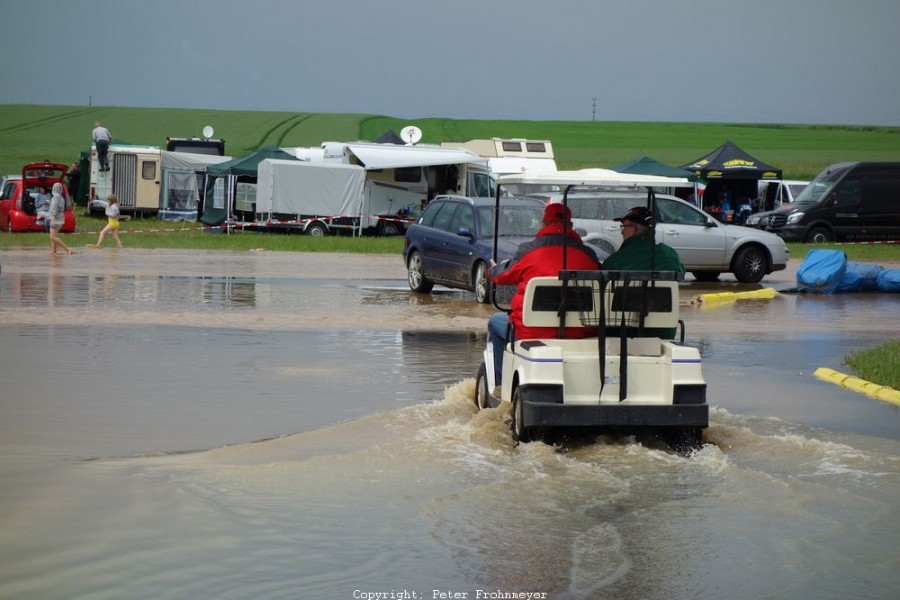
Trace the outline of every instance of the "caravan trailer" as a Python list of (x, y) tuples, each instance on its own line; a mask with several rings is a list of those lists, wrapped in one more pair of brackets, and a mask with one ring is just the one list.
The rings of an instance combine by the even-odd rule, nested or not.
[(160, 148), (155, 146), (120, 144), (111, 144), (108, 151), (110, 171), (100, 171), (97, 156), (96, 144), (91, 146), (89, 205), (90, 212), (102, 212), (109, 194), (113, 193), (117, 196), (120, 208), (123, 213), (141, 214), (147, 213), (156, 214), (160, 205), (161, 160)]

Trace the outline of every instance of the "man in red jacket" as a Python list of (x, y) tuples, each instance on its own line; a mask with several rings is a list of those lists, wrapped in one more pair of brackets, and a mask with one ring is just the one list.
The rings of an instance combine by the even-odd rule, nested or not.
[[(556, 277), (563, 266), (563, 245), (565, 239), (566, 251), (566, 270), (599, 270), (600, 266), (595, 253), (584, 243), (572, 227), (570, 210), (561, 204), (551, 202), (545, 209), (543, 221), (544, 225), (537, 233), (534, 239), (520, 246), (515, 257), (498, 265), (492, 263), (488, 276), (493, 283), (499, 285), (517, 285), (517, 290), (511, 301), (511, 313), (500, 312), (491, 316), (488, 323), (489, 339), (493, 346), (494, 355), (495, 385), (500, 385), (502, 372), (503, 349), (507, 341), (507, 333), (511, 321), (515, 339), (557, 338), (559, 331), (557, 327), (526, 327), (522, 321), (522, 308), (526, 286), (533, 277), (548, 276)], [(566, 338), (589, 337), (596, 334), (594, 328), (567, 328)]]

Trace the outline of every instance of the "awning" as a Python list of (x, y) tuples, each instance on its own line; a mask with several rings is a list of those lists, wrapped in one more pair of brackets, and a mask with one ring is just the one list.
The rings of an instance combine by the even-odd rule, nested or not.
[(608, 187), (629, 187), (633, 188), (642, 187), (693, 187), (693, 183), (684, 178), (622, 173), (606, 169), (595, 168), (569, 171), (543, 172), (545, 173), (530, 172), (514, 175), (501, 176), (497, 182), (502, 185), (516, 184), (523, 185), (549, 185), (566, 186), (570, 185)]
[(356, 156), (359, 161), (367, 170), (467, 163), (487, 163), (485, 159), (467, 150), (434, 147), (367, 144), (346, 144), (346, 151)]

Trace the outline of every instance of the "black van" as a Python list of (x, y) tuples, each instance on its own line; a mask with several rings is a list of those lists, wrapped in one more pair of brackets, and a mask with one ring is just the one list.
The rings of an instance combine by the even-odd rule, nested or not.
[(793, 203), (782, 207), (770, 215), (766, 230), (777, 234), (787, 241), (823, 243), (834, 241), (871, 241), (900, 239), (900, 162), (850, 162), (831, 165), (823, 171), (801, 192)]

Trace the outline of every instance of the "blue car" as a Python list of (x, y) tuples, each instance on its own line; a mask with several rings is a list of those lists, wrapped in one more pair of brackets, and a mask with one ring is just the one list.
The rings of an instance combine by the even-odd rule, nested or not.
[[(422, 293), (429, 293), (435, 284), (474, 292), (477, 303), (490, 302), (490, 288), (486, 275), (493, 253), (495, 199), (457, 196), (437, 196), (429, 204), (415, 223), (406, 230), (403, 254), (408, 273), (408, 281), (411, 291)], [(497, 262), (513, 257), (521, 243), (531, 240), (541, 227), (545, 202), (534, 198), (503, 197), (500, 204)]]

